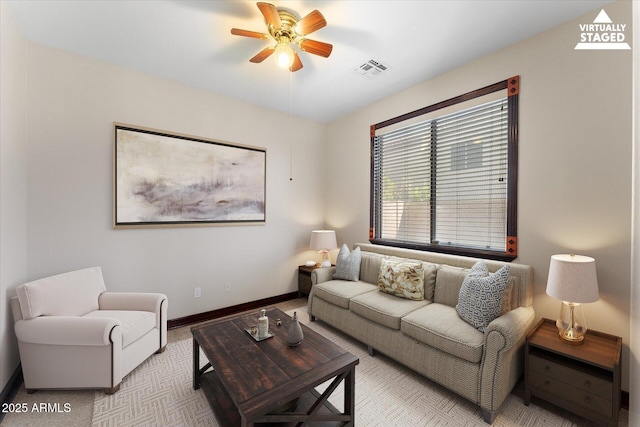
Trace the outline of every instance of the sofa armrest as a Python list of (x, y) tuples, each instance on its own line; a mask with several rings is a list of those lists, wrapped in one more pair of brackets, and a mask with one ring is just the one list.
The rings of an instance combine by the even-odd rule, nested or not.
[(482, 362), (480, 407), (488, 412), (495, 413), (511, 391), (523, 372), (523, 346), (526, 336), (533, 326), (535, 315), (533, 307), (519, 307), (504, 314), (490, 323), (485, 331), (485, 342)]
[(335, 266), (330, 267), (326, 267), (313, 269), (311, 273), (311, 278), (312, 286), (327, 281), (332, 280), (334, 274), (336, 270)]
[(41, 316), (36, 318), (15, 322), (15, 332), (19, 341), (32, 344), (59, 345), (98, 346), (110, 345), (119, 335), (113, 329), (121, 329), (119, 321), (114, 318), (100, 318), (65, 316)]

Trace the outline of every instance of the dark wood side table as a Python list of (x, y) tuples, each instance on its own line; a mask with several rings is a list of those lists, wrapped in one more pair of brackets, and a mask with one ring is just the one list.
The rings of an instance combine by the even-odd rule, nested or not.
[(525, 385), (524, 404), (529, 405), (532, 395), (536, 396), (597, 423), (617, 426), (620, 407), (621, 385), (621, 365), (620, 361), (622, 341), (619, 337), (596, 331), (588, 330), (582, 345), (575, 346), (565, 342), (559, 336), (554, 320), (542, 319), (526, 338), (525, 351)]
[(310, 266), (302, 265), (298, 267), (298, 296), (300, 297), (304, 295), (308, 296), (310, 292), (312, 286), (311, 279), (311, 273), (317, 266)]

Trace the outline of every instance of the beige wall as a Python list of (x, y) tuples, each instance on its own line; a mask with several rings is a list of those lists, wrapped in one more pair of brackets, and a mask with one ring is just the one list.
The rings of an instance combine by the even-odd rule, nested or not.
[(26, 42), (11, 15), (6, 12), (6, 5), (0, 1), (0, 168), (2, 175), (0, 182), (0, 347), (0, 390), (1, 392), (18, 365), (19, 360), (10, 307), (9, 298), (15, 294), (14, 288), (23, 281), (27, 274), (26, 258), (27, 254), (26, 239), (26, 172), (25, 107), (26, 74), (25, 68)]
[[(2, 194), (2, 238), (0, 296), (0, 391), (18, 366), (18, 355), (8, 301), (18, 284), (48, 275), (95, 265), (102, 267), (108, 289), (115, 291), (161, 292), (168, 295), (171, 319), (297, 291), (297, 266), (319, 255), (308, 249), (310, 231), (324, 225), (323, 200), (315, 190), (322, 181), (325, 125), (294, 117), (201, 90), (25, 41), (2, 2)], [(266, 225), (122, 230), (112, 230), (112, 161), (113, 121), (266, 148), (267, 154)], [(290, 89), (289, 75), (279, 83), (284, 94)], [(194, 287), (201, 287), (201, 298), (194, 298)], [(225, 283), (232, 291), (224, 292)]]
[[(327, 130), (327, 226), (335, 228), (345, 241), (353, 243), (368, 240), (369, 214), (369, 125), (517, 75), (521, 75), (519, 161), (519, 204), (518, 221), (519, 255), (517, 262), (532, 265), (535, 271), (535, 293), (534, 306), (538, 317), (556, 318), (560, 303), (545, 294), (550, 255), (571, 251), (596, 258), (601, 300), (596, 303), (585, 305), (589, 327), (623, 337), (623, 388), (629, 391), (629, 307), (631, 260), (631, 128), (631, 51), (574, 51), (574, 47), (579, 40), (578, 23), (592, 23), (598, 10), (542, 34), (427, 81), (330, 124)], [(628, 24), (627, 38), (631, 38), (631, 2), (618, 2), (604, 8), (614, 22)]]
[[(39, 45), (29, 43), (27, 60), (28, 186), (28, 253), (29, 279), (93, 265), (101, 265), (108, 290), (120, 291), (161, 292), (168, 295), (170, 319), (297, 291), (296, 267), (308, 258), (307, 248), (311, 230), (323, 224), (322, 201), (308, 190), (321, 181), (322, 163), (308, 160), (320, 157), (325, 134), (324, 125), (301, 119), (291, 120), (296, 139), (293, 154), (293, 180), (289, 181), (291, 140), (283, 137), (283, 127), (291, 123), (287, 115), (134, 71)], [(151, 229), (112, 229), (112, 158), (114, 121), (267, 148), (266, 225)], [(194, 299), (194, 287), (201, 287), (202, 298)], [(223, 293), (225, 283), (229, 283), (232, 292)]]
[[(633, 91), (634, 97), (633, 106), (634, 151), (633, 159), (634, 163), (633, 196), (632, 276), (631, 287), (631, 327), (630, 332), (631, 336), (630, 353), (630, 409), (629, 425), (640, 425), (640, 208), (640, 120), (639, 116), (640, 112), (640, 31), (634, 31), (632, 44), (633, 52)], [(640, 29), (640, 4), (636, 1), (633, 5), (633, 24), (635, 29)]]

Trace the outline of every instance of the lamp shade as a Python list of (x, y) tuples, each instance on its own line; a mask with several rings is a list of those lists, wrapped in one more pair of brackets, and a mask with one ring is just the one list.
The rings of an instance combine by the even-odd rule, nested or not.
[(320, 251), (321, 250), (329, 250), (337, 248), (337, 244), (336, 235), (334, 230), (314, 230), (311, 235), (310, 246), (312, 249)]
[(597, 301), (599, 297), (595, 260), (590, 257), (577, 255), (561, 254), (551, 256), (546, 293), (552, 297), (564, 301), (576, 303), (589, 303)]

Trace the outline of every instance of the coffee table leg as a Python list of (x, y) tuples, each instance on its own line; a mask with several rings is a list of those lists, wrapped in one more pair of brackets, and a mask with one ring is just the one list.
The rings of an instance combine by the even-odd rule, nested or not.
[(348, 425), (355, 426), (355, 366), (353, 366), (345, 379), (344, 400), (344, 411), (346, 415), (350, 415), (351, 420)]
[(199, 345), (197, 341), (194, 336), (193, 341), (193, 389), (197, 391), (200, 387), (200, 383), (199, 379), (200, 373), (199, 364), (200, 366), (199, 355), (200, 357)]

